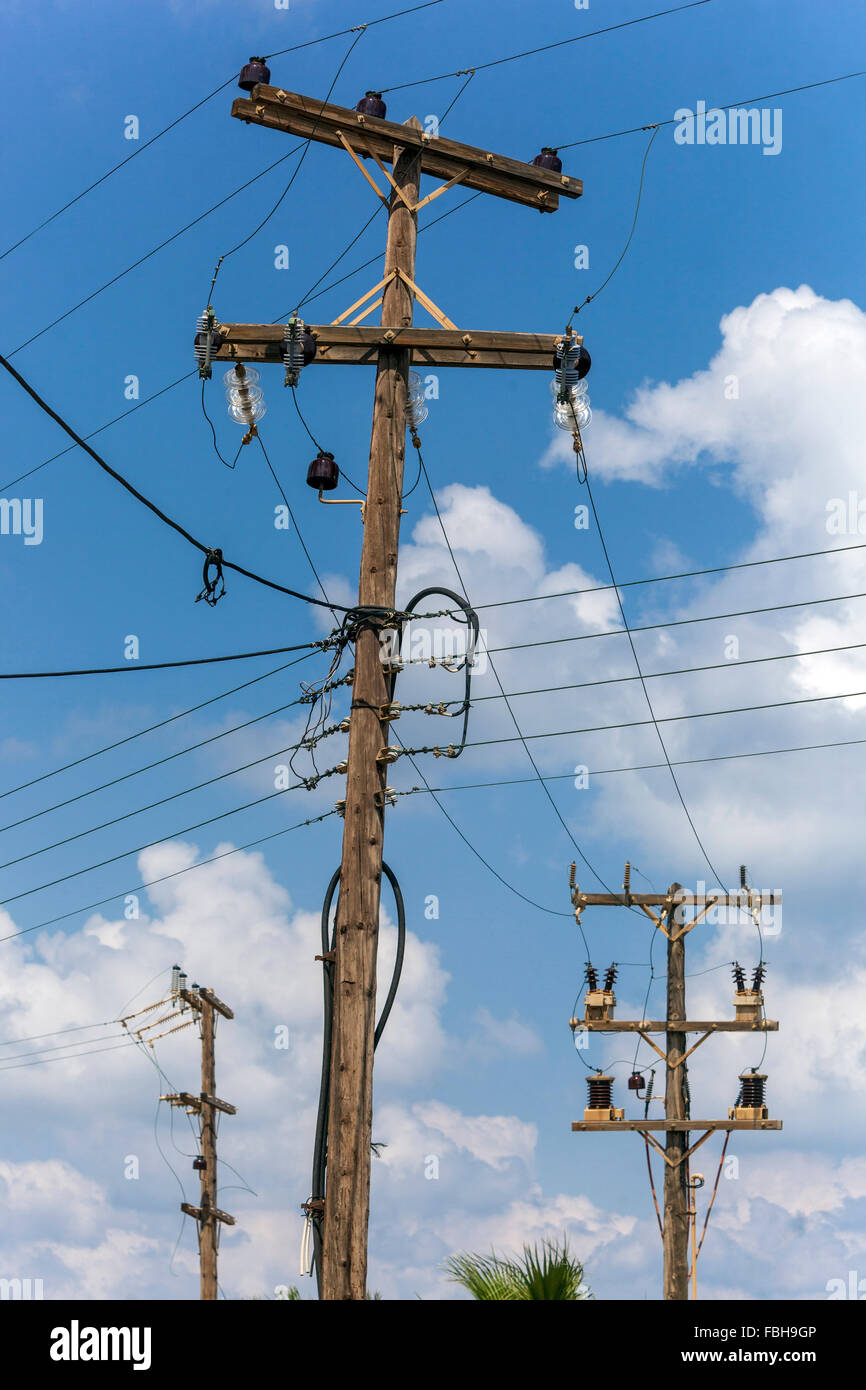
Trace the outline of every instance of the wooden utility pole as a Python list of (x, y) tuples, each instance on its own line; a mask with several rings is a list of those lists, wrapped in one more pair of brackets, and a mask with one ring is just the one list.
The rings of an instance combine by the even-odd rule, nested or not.
[[(685, 1160), (689, 1150), (689, 1133), (674, 1128), (666, 1133), (665, 1152), (663, 1249), (664, 1254), (663, 1295), (665, 1299), (687, 1299), (689, 1215), (691, 1196), (688, 1186), (688, 1165)], [(678, 905), (673, 904), (664, 914), (668, 930), (667, 951), (667, 1007), (665, 1113), (666, 1119), (683, 1121), (688, 1118), (686, 1036), (676, 1025), (686, 1021), (685, 992), (685, 938), (677, 933), (682, 923), (683, 911)], [(673, 900), (682, 890), (678, 883), (669, 888), (669, 895)]]
[[(689, 894), (674, 882), (666, 893), (631, 894), (629, 865), (626, 870), (622, 894), (582, 893), (574, 882), (575, 866), (571, 866), (572, 900), (577, 921), (588, 906), (634, 907), (644, 912), (667, 939), (667, 1003), (665, 1020), (619, 1020), (614, 1018), (613, 966), (604, 989), (598, 989), (597, 973), (590, 967), (584, 1017), (570, 1020), (572, 1029), (612, 1033), (636, 1032), (659, 1056), (665, 1067), (665, 1120), (625, 1119), (624, 1110), (613, 1107), (610, 1076), (591, 1077), (591, 1099), (582, 1121), (572, 1122), (573, 1132), (637, 1131), (664, 1160), (663, 1265), (663, 1297), (667, 1300), (688, 1300), (690, 1222), (695, 1220), (695, 1190), (690, 1186), (689, 1158), (716, 1130), (780, 1130), (783, 1122), (769, 1119), (763, 1100), (763, 1075), (746, 1078), (749, 1092), (728, 1111), (728, 1120), (692, 1120), (688, 1096), (687, 1059), (709, 1037), (720, 1032), (777, 1032), (779, 1023), (764, 1018), (760, 981), (749, 990), (740, 979), (734, 997), (734, 1019), (696, 1022), (687, 1018), (685, 991), (685, 938), (712, 909), (724, 907), (759, 914), (763, 906), (781, 904), (781, 894), (758, 895), (745, 886), (745, 869), (741, 870), (741, 894)], [(665, 1033), (665, 1051), (653, 1041), (652, 1034)], [(666, 1135), (663, 1149), (653, 1134), (661, 1130)], [(690, 1047), (687, 1042), (688, 1033), (701, 1034)], [(701, 1137), (691, 1145), (691, 1131), (701, 1132)], [(686, 909), (694, 909), (692, 920), (686, 920)]]
[[(389, 211), (383, 280), (331, 325), (308, 327), (317, 344), (315, 363), (375, 364), (376, 377), (355, 639), (355, 665), (334, 966), (334, 1006), (323, 1245), (322, 1298), (336, 1300), (365, 1298), (369, 1203), (377, 949), (391, 687), (382, 657), (381, 633), (400, 624), (394, 614), (410, 365), (527, 368), (552, 372), (561, 336), (461, 331), (415, 283), (417, 211), (458, 183), (545, 212), (556, 211), (560, 195), (576, 199), (582, 192), (581, 182), (554, 169), (549, 150), (536, 166), (426, 133), (415, 116), (399, 124), (261, 83), (231, 107), (234, 117), (332, 146), (348, 154)], [(284, 331), (279, 325), (221, 323), (214, 361), (280, 361)], [(440, 326), (432, 331), (413, 328), (413, 303), (417, 299)], [(423, 198), (419, 197), (422, 172), (447, 181)], [(386, 196), (363, 165), (372, 160), (391, 187)], [(381, 324), (376, 328), (360, 324), (381, 302)]]
[(218, 1296), (217, 1258), (219, 1241), (218, 1234), (219, 1223), (234, 1225), (237, 1219), (218, 1208), (216, 1117), (218, 1111), (232, 1115), (237, 1114), (236, 1107), (217, 1098), (215, 1084), (215, 1034), (217, 1013), (230, 1020), (234, 1017), (233, 1011), (206, 988), (193, 986), (191, 990), (179, 989), (177, 997), (199, 1015), (201, 1034), (201, 1091), (199, 1096), (184, 1092), (165, 1095), (159, 1098), (200, 1117), (200, 1153), (194, 1164), (200, 1174), (200, 1206), (182, 1203), (180, 1208), (198, 1222), (200, 1261), (200, 1300), (216, 1300)]
[[(377, 624), (362, 627), (357, 634), (336, 942), (333, 1048), (331, 1066), (327, 1201), (324, 1234), (322, 1295), (324, 1299), (363, 1299), (366, 1292), (366, 1262), (372, 1129), (372, 1086), (378, 932), (384, 832), (384, 793), (388, 767), (376, 757), (388, 741), (388, 722), (377, 713), (390, 699)], [(402, 348), (380, 348), (378, 355), (358, 604), (388, 610), (394, 609), (406, 430), (409, 352)], [(416, 214), (405, 204), (418, 202), (420, 163), (419, 151), (394, 149), (394, 188), (391, 193), (384, 274), (400, 270), (415, 278)], [(395, 276), (384, 288), (381, 325), (385, 328), (406, 328), (412, 324), (413, 296), (403, 280)]]

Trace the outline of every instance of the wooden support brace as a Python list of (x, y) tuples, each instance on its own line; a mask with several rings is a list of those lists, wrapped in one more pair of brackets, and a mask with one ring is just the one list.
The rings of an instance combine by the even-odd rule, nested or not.
[(211, 1218), (229, 1225), (236, 1225), (235, 1217), (215, 1207), (203, 1214), (202, 1209), (184, 1201), (181, 1205), (181, 1211), (200, 1222), (205, 1221)]

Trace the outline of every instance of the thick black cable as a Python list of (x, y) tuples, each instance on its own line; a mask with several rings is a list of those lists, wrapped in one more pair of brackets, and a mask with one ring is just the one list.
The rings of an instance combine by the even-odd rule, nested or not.
[[(172, 519), (113, 468), (58, 414), (20, 374), (4, 356), (0, 355), (0, 363), (36, 403), (46, 413), (106, 472), (124, 487), (127, 491), (161, 520), (205, 556), (211, 555), (213, 550), (196, 539), (182, 526)], [(233, 571), (276, 591), (320, 607), (332, 607), (327, 602), (305, 595), (258, 575), (235, 563), (223, 558), (222, 564)], [(343, 605), (335, 605), (344, 612), (349, 611)]]
[(223, 663), (228, 661), (243, 660), (295, 651), (307, 651), (324, 650), (330, 643), (320, 641), (273, 649), (203, 658), (194, 658), (158, 663), (144, 663), (132, 662), (122, 666), (99, 668), (87, 668), (47, 671), (0, 673), (0, 680), (14, 680), (114, 674), (138, 671), (162, 670)]
[[(467, 636), (467, 646), (462, 662), (465, 680), (463, 701), (459, 709), (454, 711), (452, 717), (463, 717), (463, 724), (459, 743), (451, 745), (454, 750), (448, 754), (452, 757), (458, 757), (466, 745), (471, 699), (472, 671), (480, 634), (478, 617), (469, 602), (451, 590), (437, 585), (423, 589), (414, 595), (403, 608), (410, 621), (415, 607), (421, 600), (432, 595), (440, 595), (454, 600), (464, 615), (467, 627), (472, 633), (471, 639)], [(402, 645), (403, 624), (397, 629), (398, 641), (398, 656)]]
[[(322, 1297), (322, 1265), (323, 1209), (312, 1204), (325, 1204), (331, 1056), (333, 1039), (334, 952), (336, 944), (336, 915), (332, 931), (330, 924), (330, 908), (342, 874), (339, 867), (333, 874), (325, 894), (321, 917), (321, 930), (324, 997), (323, 1004), (323, 1042), (321, 1075), (315, 1134), (309, 1212), (312, 1224), (313, 1242), (313, 1267), (316, 1273), (318, 1296)], [(374, 1052), (378, 1045), (394, 1004), (401, 976), (405, 949), (406, 931), (405, 905), (396, 875), (383, 860), (382, 869), (393, 890), (397, 914), (397, 950), (389, 989), (374, 1031)]]

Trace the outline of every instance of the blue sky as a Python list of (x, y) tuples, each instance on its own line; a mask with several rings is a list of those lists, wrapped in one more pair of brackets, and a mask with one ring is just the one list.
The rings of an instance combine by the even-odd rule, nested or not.
[[(863, 136), (862, 78), (760, 104), (783, 110), (782, 147), (679, 145), (667, 125), (649, 153), (636, 236), (614, 279), (577, 319), (593, 358), (585, 447), (616, 578), (634, 579), (853, 542), (826, 529), (826, 503), (862, 486), (863, 192), (852, 173)], [(375, 1171), (370, 1276), (388, 1297), (452, 1297), (437, 1270), (449, 1252), (568, 1231), (601, 1298), (658, 1296), (661, 1254), (637, 1138), (571, 1135), (585, 1093), (568, 1026), (586, 955), (569, 913), (566, 871), (575, 851), (537, 785), (449, 793), (447, 809), (486, 860), (546, 914), (509, 892), (468, 850), (428, 797), (408, 798), (388, 817), (386, 855), (404, 887), (414, 957), (378, 1070), (376, 1135), (389, 1145)], [(105, 908), (8, 942), (0, 1041), (109, 1018), (178, 957), (238, 1009), (219, 1039), (226, 1091), (249, 1097), (221, 1143), (259, 1197), (233, 1192), (241, 1225), (225, 1242), (221, 1280), (228, 1295), (268, 1294), (293, 1271), (311, 1148), (319, 1000), (314, 918), (340, 850), (336, 819), (172, 881), (123, 922), (123, 893), (177, 866), (259, 838), (332, 806), (339, 778), (179, 838), (174, 832), (270, 791), (278, 759), (2, 871), (9, 934), (115, 894)], [(784, 930), (768, 935), (767, 1009), (783, 1029), (767, 1046), (770, 1103), (786, 1130), (740, 1143), (740, 1176), (723, 1184), (700, 1275), (708, 1298), (822, 1297), (827, 1280), (866, 1266), (866, 1187), (851, 1110), (861, 1113), (863, 932), (852, 905), (864, 874), (851, 848), (862, 748), (684, 767), (680, 784), (713, 861), (729, 884), (745, 859), (757, 885), (786, 890)], [(4, 354), (85, 435), (126, 410), (128, 376), (146, 397), (192, 369), (191, 339), (217, 260), (265, 218), (295, 166), (284, 164), (18, 353), (20, 344), (278, 157), (286, 137), (229, 119), (234, 84), (4, 259)], [(43, 543), (0, 536), (6, 671), (120, 665), (131, 633), (145, 663), (283, 646), (320, 637), (328, 628), (309, 608), (233, 575), (217, 608), (197, 604), (199, 558), (77, 450), (4, 489), (68, 442), (9, 379), (2, 381), (2, 497), (43, 499)], [(123, 123), (136, 115), (142, 144), (258, 52), (276, 52), (389, 11), (297, 0), (284, 12), (268, 1), (150, 4), (7, 6), (6, 69), (5, 248), (132, 151)], [(46, 1294), (196, 1297), (194, 1232), (187, 1226), (169, 1279), (178, 1191), (153, 1142), (157, 1077), (131, 1051), (11, 1070), (0, 1172), (19, 1222), (2, 1256), (12, 1273), (46, 1275)], [(478, 73), (442, 126), (448, 136), (529, 160), (543, 144), (568, 143), (844, 74), (859, 66), (862, 9), (841, 0), (819, 22), (812, 4), (713, 3)], [(547, 376), (442, 371), (423, 434), (425, 458), (474, 603), (608, 582), (597, 534), (572, 524), (581, 493), (566, 437), (553, 441)], [(639, 133), (563, 151), (564, 170), (585, 180), (584, 196), (548, 217), (482, 197), (419, 239), (417, 280), (459, 326), (554, 332), (609, 273), (629, 234), (647, 135)], [(192, 532), (242, 564), (308, 593), (315, 583), (294, 535), (273, 527), (277, 492), (255, 445), (228, 471), (215, 456), (192, 378), (97, 436), (104, 457)], [(3, 785), (14, 787), (277, 666), (266, 659), (190, 670), (3, 684)], [(636, 18), (649, 4), (445, 4), (370, 29), (353, 49), (333, 92), (337, 102)], [(212, 303), (226, 322), (279, 318), (314, 284), (374, 210), (373, 194), (347, 158), (314, 145), (279, 211), (221, 270)], [(665, 769), (549, 784), (572, 834), (610, 885), (628, 856), (657, 888), (710, 877)], [(292, 712), (1, 834), (7, 862), (281, 748), (301, 735)], [(858, 592), (862, 560), (854, 554), (622, 591), (633, 625)], [(286, 671), (133, 743), (0, 801), (3, 827), (295, 698), (297, 672)], [(745, 659), (857, 643), (861, 607), (853, 603), (643, 635), (637, 649), (649, 671), (721, 662), (730, 635)], [(323, 509), (303, 483), (311, 448), (275, 370), (266, 373), (263, 437), (331, 597), (350, 601), (362, 535), (355, 508)], [(862, 657), (851, 653), (654, 683), (657, 711), (666, 715), (866, 690)], [(666, 726), (671, 756), (684, 759), (863, 737), (860, 698)], [(299, 393), (313, 432), (357, 481), (367, 464), (372, 373), (311, 369)], [(498, 663), (510, 691), (635, 674), (624, 638), (512, 652)], [(569, 636), (619, 624), (610, 595), (481, 612), (491, 647)], [(646, 718), (635, 683), (515, 701), (527, 734)], [(595, 965), (623, 960), (620, 1017), (638, 1017), (648, 987), (650, 929), (631, 915), (613, 912), (583, 918)], [(535, 741), (546, 775), (660, 761), (652, 728)], [(754, 930), (713, 925), (689, 939), (702, 1017), (729, 1016), (729, 959), (757, 960)], [(400, 594), (455, 578), (427, 496), (419, 486), (404, 519)], [(755, 1048), (713, 1039), (693, 1067), (694, 1109), (722, 1115)], [(531, 777), (527, 755), (514, 742), (423, 765), (434, 785)], [(271, 60), (274, 83), (324, 96), (351, 42), (344, 36)], [(453, 77), (389, 94), (389, 118), (442, 114), (463, 81)], [(310, 303), (309, 321), (329, 322), (376, 281), (377, 262)], [(158, 1055), (182, 1088), (194, 1080), (197, 1048), (189, 1030)], [(453, 697), (455, 677), (425, 670), (407, 675), (402, 699)], [(233, 456), (241, 434), (225, 415), (220, 371), (206, 393), (222, 450)], [(470, 739), (510, 736), (508, 715), (492, 700), (473, 709)], [(377, 219), (324, 285), (380, 251), (385, 219)], [(622, 1099), (633, 1053), (599, 1042), (590, 1061), (613, 1066)], [(31, 894), (27, 890), (165, 836), (160, 846)], [(398, 732), (415, 745), (452, 736), (410, 715)], [(21, 117), (22, 72), (39, 81), (41, 119)], [(84, 1216), (67, 1231), (50, 1194), (81, 1200)], [(285, 1022), (295, 1040), (289, 1058), (273, 1056), (273, 1028)], [(162, 1143), (192, 1194), (190, 1164), (171, 1148), (163, 1115)], [(422, 225), (465, 198), (457, 189), (422, 215)], [(427, 1154), (441, 1157), (441, 1179), (423, 1180)], [(140, 1155), (141, 1179), (124, 1180), (123, 1159)], [(318, 655), (298, 669), (305, 680), (325, 673)], [(394, 785), (415, 785), (413, 769), (398, 764)], [(140, 1254), (145, 1285), (132, 1280), (130, 1251)], [(588, 247), (589, 269), (574, 269), (575, 247)]]

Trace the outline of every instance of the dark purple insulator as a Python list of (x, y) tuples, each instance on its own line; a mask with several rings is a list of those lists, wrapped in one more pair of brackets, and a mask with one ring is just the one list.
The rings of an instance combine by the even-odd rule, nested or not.
[(301, 336), (301, 341), (303, 348), (303, 358), (305, 366), (312, 362), (315, 358), (317, 350), (317, 345), (316, 340), (308, 330), (304, 330)]
[(318, 491), (334, 490), (337, 486), (339, 481), (339, 469), (331, 452), (321, 451), (309, 465), (306, 480), (308, 485)]
[(555, 173), (561, 173), (562, 169), (562, 163), (553, 147), (543, 147), (540, 153), (533, 158), (532, 162), (533, 166), (551, 171)]
[(206, 1160), (202, 1157), (196, 1157), (193, 1162), (192, 1169), (199, 1171), (205, 1170), (207, 1166)]
[(361, 114), (385, 119), (386, 114), (386, 104), (382, 99), (382, 92), (367, 91), (364, 97), (357, 103), (356, 111)]
[(644, 1077), (639, 1073), (634, 1072), (628, 1077), (628, 1089), (638, 1091), (644, 1088), (646, 1083)]
[(238, 85), (241, 90), (250, 91), (259, 83), (269, 84), (270, 80), (270, 70), (267, 65), (265, 58), (252, 56), (247, 64), (242, 67), (239, 77)]

